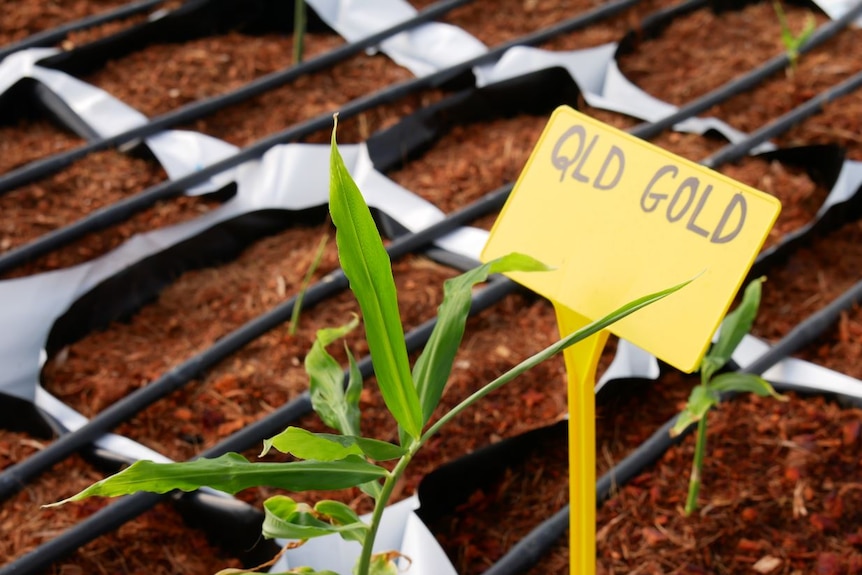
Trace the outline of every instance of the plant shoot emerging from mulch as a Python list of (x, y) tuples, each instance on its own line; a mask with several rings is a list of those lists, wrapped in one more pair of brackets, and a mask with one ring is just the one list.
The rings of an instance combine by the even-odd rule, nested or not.
[(795, 33), (791, 30), (785, 13), (780, 0), (773, 0), (773, 6), (779, 21), (781, 29), (781, 39), (786, 49), (787, 55), (790, 61), (790, 67), (788, 70), (788, 75), (792, 76), (795, 71), (799, 57), (799, 49), (809, 38), (815, 30), (816, 26), (816, 21), (811, 13), (808, 13), (804, 27), (799, 33)]
[(754, 393), (762, 397), (772, 396), (780, 400), (787, 400), (784, 396), (779, 395), (767, 381), (757, 375), (737, 372), (731, 372), (715, 375), (731, 358), (733, 352), (752, 327), (760, 302), (764, 278), (759, 278), (749, 283), (739, 306), (724, 319), (717, 340), (703, 360), (700, 367), (701, 383), (693, 388), (687, 403), (671, 431), (671, 436), (677, 436), (697, 421), (696, 443), (690, 478), (688, 495), (685, 506), (685, 514), (689, 515), (697, 509), (697, 501), (702, 480), (702, 471), (706, 447), (707, 413), (721, 401), (722, 394), (746, 392)]
[[(333, 129), (330, 172), (330, 207), (341, 264), (361, 308), (370, 353), (384, 401), (399, 428), (399, 445), (361, 436), (359, 402), (363, 378), (349, 349), (347, 375), (325, 348), (355, 328), (360, 320), (355, 317), (343, 326), (320, 330), (305, 362), (314, 410), (338, 434), (314, 433), (292, 426), (264, 442), (263, 455), (273, 448), (298, 460), (284, 463), (253, 463), (236, 453), (181, 463), (157, 464), (143, 460), (55, 505), (96, 495), (115, 496), (141, 491), (164, 493), (175, 489), (190, 491), (206, 486), (231, 493), (261, 485), (295, 491), (326, 490), (358, 487), (376, 502), (368, 524), (348, 505), (327, 499), (310, 506), (285, 495), (272, 496), (264, 504), (265, 518), (262, 529), (264, 537), (302, 541), (335, 533), (362, 546), (354, 572), (358, 575), (390, 575), (398, 572), (398, 551), (372, 555), (373, 543), (386, 506), (400, 477), (422, 446), (446, 424), (477, 401), (543, 361), (626, 316), (678, 290), (688, 282), (636, 300), (532, 356), (475, 392), (433, 423), (430, 418), (439, 403), (465, 329), (473, 286), (486, 281), (490, 274), (514, 271), (543, 271), (549, 269), (531, 257), (514, 253), (487, 263), (447, 281), (434, 330), (411, 372), (390, 261), (370, 212), (338, 153)], [(309, 569), (300, 572), (324, 575), (332, 572)], [(377, 463), (395, 460), (392, 470)]]

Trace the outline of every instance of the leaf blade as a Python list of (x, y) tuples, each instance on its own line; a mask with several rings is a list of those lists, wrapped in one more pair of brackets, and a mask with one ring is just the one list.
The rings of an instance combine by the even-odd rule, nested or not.
[[(339, 338), (343, 337), (358, 325), (359, 317), (354, 317), (349, 323), (338, 327), (318, 330), (315, 340), (305, 359), (305, 370), (309, 377), (309, 390), (313, 408), (326, 425), (348, 435), (359, 435), (359, 424), (358, 396), (355, 390), (346, 395), (344, 387), (344, 370), (325, 348)], [(351, 356), (351, 366), (353, 361)]]
[(319, 461), (336, 461), (346, 458), (351, 455), (363, 455), (378, 461), (384, 461), (401, 457), (406, 452), (401, 447), (384, 441), (368, 438), (353, 436), (322, 433), (314, 433), (298, 427), (290, 426), (282, 432), (264, 441), (265, 447), (264, 454), (270, 446), (285, 454), (291, 454), (300, 459), (311, 459)]
[(239, 454), (228, 453), (213, 459), (203, 458), (187, 462), (175, 463), (156, 463), (149, 461), (139, 461), (122, 471), (93, 484), (72, 497), (50, 505), (54, 506), (95, 496), (112, 496), (126, 495), (142, 491), (165, 493), (175, 490), (192, 491), (205, 486), (232, 494), (247, 488), (265, 485), (295, 491), (338, 489), (347, 488), (388, 476), (388, 471), (354, 455), (338, 461), (302, 461), (283, 463), (251, 463)]
[(781, 401), (788, 401), (787, 397), (776, 392), (772, 385), (767, 381), (761, 377), (753, 374), (735, 372), (733, 373), (726, 373), (715, 377), (709, 384), (711, 388), (720, 393), (730, 392), (753, 393), (761, 397), (772, 397)]
[(331, 143), (330, 181), (330, 212), (336, 228), (336, 241), (342, 266), (361, 308), (366, 329), (366, 337), (383, 399), (397, 422), (413, 439), (419, 438), (422, 428), (419, 398), (412, 381), (398, 306), (396, 290), (390, 262), (369, 209), (348, 171), (338, 150), (333, 128)]

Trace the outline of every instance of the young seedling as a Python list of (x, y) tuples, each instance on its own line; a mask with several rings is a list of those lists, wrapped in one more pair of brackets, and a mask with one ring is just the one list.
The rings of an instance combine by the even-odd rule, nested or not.
[(327, 245), (329, 240), (329, 235), (325, 232), (319, 242), (312, 261), (303, 279), (291, 314), (290, 325), (288, 332), (291, 336), (295, 335), (298, 328), (304, 298), (314, 274), (321, 262)]
[(802, 31), (798, 34), (794, 34), (791, 30), (780, 0), (773, 0), (773, 6), (779, 21), (781, 29), (781, 40), (785, 47), (790, 63), (789, 73), (792, 77), (798, 62), (800, 47), (805, 43), (815, 30), (816, 25), (816, 21), (814, 17), (811, 13), (807, 14), (806, 22)]
[(769, 383), (757, 375), (733, 372), (716, 375), (727, 363), (743, 338), (750, 330), (757, 313), (761, 297), (763, 277), (749, 283), (745, 290), (741, 304), (727, 316), (722, 324), (717, 340), (703, 360), (700, 367), (701, 383), (693, 389), (687, 403), (671, 431), (671, 436), (677, 436), (697, 421), (695, 452), (690, 476), (689, 489), (684, 511), (688, 516), (697, 509), (697, 502), (702, 480), (702, 471), (706, 447), (707, 413), (721, 401), (722, 394), (736, 392), (751, 392), (763, 397), (771, 396), (783, 401), (787, 398), (776, 393)]
[[(142, 491), (161, 493), (176, 490), (190, 491), (205, 486), (232, 493), (254, 486), (271, 486), (295, 492), (358, 487), (375, 501), (370, 523), (364, 522), (349, 506), (328, 499), (310, 506), (285, 495), (273, 496), (264, 503), (265, 518), (262, 528), (264, 537), (301, 541), (336, 533), (346, 540), (358, 542), (362, 549), (354, 571), (355, 575), (392, 575), (398, 572), (398, 552), (371, 553), (384, 510), (400, 478), (418, 451), (447, 423), (488, 394), (560, 351), (610, 326), (614, 322), (678, 290), (688, 282), (636, 300), (581, 329), (527, 359), (483, 387), (434, 422), (431, 417), (439, 403), (465, 329), (473, 287), (495, 272), (547, 270), (543, 264), (523, 254), (510, 254), (446, 281), (435, 326), (426, 347), (410, 371), (391, 265), (370, 212), (338, 153), (333, 129), (330, 174), (330, 205), (340, 260), (361, 309), (369, 350), (385, 406), (398, 424), (399, 444), (361, 436), (359, 402), (362, 380), (357, 364), (348, 349), (347, 385), (342, 367), (325, 349), (360, 323), (356, 317), (344, 326), (320, 330), (304, 363), (310, 379), (310, 394), (314, 410), (335, 433), (314, 433), (292, 426), (264, 442), (263, 454), (273, 448), (298, 460), (284, 463), (250, 462), (236, 452), (215, 458), (165, 464), (141, 461), (55, 505), (92, 496), (117, 496)], [(335, 575), (308, 567), (293, 571), (315, 575)], [(377, 462), (395, 461), (386, 468)]]
[(293, 43), (293, 58), (292, 60), (294, 65), (301, 63), (304, 57), (304, 43), (307, 24), (307, 18), (305, 0), (294, 0), (294, 20)]

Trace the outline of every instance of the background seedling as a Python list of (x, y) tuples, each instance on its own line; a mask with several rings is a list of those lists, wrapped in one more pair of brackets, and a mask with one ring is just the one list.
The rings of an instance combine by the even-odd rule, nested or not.
[(816, 21), (814, 17), (811, 13), (807, 14), (805, 25), (802, 31), (795, 35), (791, 30), (781, 3), (779, 0), (773, 0), (773, 6), (781, 27), (781, 38), (786, 50), (790, 63), (789, 74), (793, 74), (797, 65), (799, 56), (799, 48), (805, 43), (815, 30), (816, 26)]
[[(340, 365), (325, 349), (359, 324), (357, 317), (341, 327), (321, 329), (306, 359), (313, 408), (324, 422), (338, 433), (314, 433), (292, 426), (264, 442), (263, 454), (273, 448), (298, 460), (284, 463), (250, 462), (236, 453), (181, 463), (159, 464), (141, 460), (120, 473), (96, 483), (71, 498), (54, 505), (93, 496), (118, 496), (140, 491), (163, 493), (176, 489), (188, 491), (207, 486), (231, 493), (253, 486), (274, 486), (291, 491), (324, 490), (358, 487), (375, 501), (370, 523), (365, 522), (347, 505), (327, 499), (311, 506), (284, 495), (273, 496), (264, 503), (265, 518), (262, 529), (264, 537), (303, 540), (338, 533), (343, 539), (361, 544), (361, 553), (354, 571), (355, 575), (390, 575), (397, 572), (398, 552), (372, 553), (374, 541), (385, 508), (405, 470), (422, 446), (452, 419), (490, 393), (562, 350), (607, 328), (610, 324), (680, 289), (685, 283), (631, 302), (530, 357), (471, 395), (437, 420), (432, 422), (462, 338), (471, 302), (471, 289), (491, 274), (512, 271), (542, 271), (548, 268), (534, 259), (518, 253), (503, 256), (447, 281), (435, 326), (426, 347), (410, 371), (391, 265), (367, 205), (344, 165), (336, 145), (333, 131), (330, 173), (330, 206), (342, 266), (360, 306), (372, 361), (386, 407), (399, 426), (399, 444), (361, 436), (359, 402), (362, 378), (352, 354), (347, 350), (349, 364), (347, 385)], [(395, 461), (391, 469), (377, 464), (386, 461)], [(302, 573), (331, 573), (309, 569)]]
[(321, 262), (327, 244), (329, 239), (329, 235), (324, 233), (315, 252), (312, 262), (307, 271), (301, 283), (300, 289), (297, 295), (294, 307), (291, 313), (290, 326), (288, 332), (291, 336), (295, 335), (297, 330), (304, 298), (314, 274)]
[(703, 360), (700, 367), (701, 383), (693, 389), (687, 403), (671, 431), (671, 436), (677, 436), (697, 421), (696, 443), (685, 510), (687, 516), (697, 509), (697, 501), (702, 480), (702, 471), (706, 447), (707, 413), (721, 401), (722, 394), (737, 392), (751, 392), (763, 397), (772, 396), (781, 400), (787, 400), (784, 396), (779, 395), (767, 381), (757, 375), (733, 372), (714, 375), (729, 362), (733, 352), (751, 328), (760, 303), (763, 277), (749, 283), (739, 306), (724, 319), (717, 340)]
[(304, 52), (304, 39), (306, 30), (307, 22), (306, 8), (304, 0), (294, 0), (294, 20), (293, 43), (293, 65), (303, 62)]

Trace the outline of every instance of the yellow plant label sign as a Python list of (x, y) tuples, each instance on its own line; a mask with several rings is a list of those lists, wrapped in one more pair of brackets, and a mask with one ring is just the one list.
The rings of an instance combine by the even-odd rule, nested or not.
[(611, 326), (610, 331), (636, 344), (686, 373), (697, 369), (709, 343), (780, 211), (779, 200), (608, 126), (564, 106), (554, 112), (493, 229), (481, 258), (486, 261), (513, 251), (526, 253), (557, 269), (549, 273), (511, 274), (514, 279), (562, 306), (593, 321), (629, 301), (699, 276), (683, 289)]

